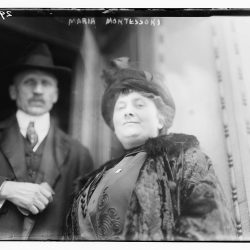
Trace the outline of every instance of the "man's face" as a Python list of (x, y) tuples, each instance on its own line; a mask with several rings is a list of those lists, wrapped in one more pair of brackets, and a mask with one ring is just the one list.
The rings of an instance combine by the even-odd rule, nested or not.
[(14, 83), (11, 85), (9, 90), (11, 99), (16, 101), (16, 104), (19, 109), (30, 115), (37, 116), (42, 115), (50, 111), (55, 103), (57, 102), (58, 98), (58, 92), (57, 79), (53, 75), (48, 73), (44, 71), (36, 70), (25, 71), (20, 73), (16, 75), (14, 79)]

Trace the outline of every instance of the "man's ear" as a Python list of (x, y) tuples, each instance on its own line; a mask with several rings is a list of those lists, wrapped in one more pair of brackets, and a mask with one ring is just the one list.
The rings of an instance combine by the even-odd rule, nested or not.
[(56, 103), (58, 101), (59, 93), (59, 89), (57, 88), (54, 95), (53, 103)]
[(17, 96), (17, 90), (15, 85), (13, 84), (9, 86), (9, 93), (11, 100), (16, 100)]

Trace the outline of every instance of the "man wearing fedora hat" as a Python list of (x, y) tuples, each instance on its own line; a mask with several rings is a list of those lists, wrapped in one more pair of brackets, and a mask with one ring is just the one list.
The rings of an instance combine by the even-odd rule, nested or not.
[(70, 69), (54, 65), (50, 50), (46, 44), (37, 44), (15, 64), (5, 69), (6, 73), (13, 78), (9, 90), (10, 98), (16, 102), (17, 110), (16, 115), (0, 123), (0, 239), (7, 240), (11, 239), (18, 240), (55, 240), (62, 239), (65, 217), (69, 206), (72, 201), (73, 183), (76, 178), (92, 170), (92, 160), (87, 149), (78, 142), (72, 139), (58, 128), (50, 115), (51, 110), (58, 99), (58, 88), (61, 81), (69, 81)]

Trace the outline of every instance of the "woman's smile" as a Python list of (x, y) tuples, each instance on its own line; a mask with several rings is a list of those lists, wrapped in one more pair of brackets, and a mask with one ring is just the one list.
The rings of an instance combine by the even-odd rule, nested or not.
[(125, 125), (131, 125), (140, 124), (140, 122), (138, 121), (126, 121), (122, 124)]

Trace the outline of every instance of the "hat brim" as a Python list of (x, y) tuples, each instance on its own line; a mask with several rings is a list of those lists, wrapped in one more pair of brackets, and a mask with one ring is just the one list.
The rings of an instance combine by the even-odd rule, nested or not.
[(68, 83), (69, 84), (71, 80), (71, 76), (72, 70), (69, 68), (61, 66), (45, 67), (47, 66), (34, 65), (24, 64), (20, 65), (16, 64), (8, 67), (3, 68), (1, 71), (1, 75), (5, 75), (6, 76), (10, 79), (13, 79), (14, 76), (19, 73), (24, 71), (31, 70), (41, 70), (49, 73), (55, 76), (58, 80), (59, 84), (64, 84)]

